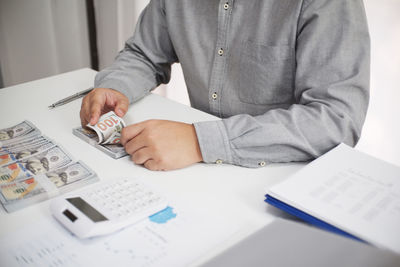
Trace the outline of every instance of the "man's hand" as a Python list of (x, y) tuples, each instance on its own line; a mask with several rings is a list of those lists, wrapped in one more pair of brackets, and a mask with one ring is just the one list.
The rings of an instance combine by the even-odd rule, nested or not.
[(95, 125), (101, 115), (110, 111), (114, 111), (119, 117), (123, 117), (127, 111), (129, 105), (129, 101), (127, 97), (121, 93), (115, 90), (106, 88), (94, 88), (82, 101), (81, 109), (80, 113), (81, 123), (83, 127), (90, 123), (91, 125)]
[(182, 168), (197, 162), (202, 161), (202, 158), (195, 130), (193, 125), (179, 122), (160, 120), (150, 120), (125, 127), (122, 131), (122, 135), (121, 142), (125, 149), (131, 156), (132, 161), (138, 164), (143, 164), (147, 169), (154, 170), (169, 170)]

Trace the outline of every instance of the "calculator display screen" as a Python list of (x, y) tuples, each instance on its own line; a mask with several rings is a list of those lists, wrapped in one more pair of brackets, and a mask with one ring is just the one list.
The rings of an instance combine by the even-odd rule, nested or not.
[(88, 217), (94, 222), (99, 222), (109, 220), (94, 208), (86, 202), (86, 201), (79, 197), (75, 197), (73, 198), (67, 198), (68, 203), (69, 202), (83, 213)]

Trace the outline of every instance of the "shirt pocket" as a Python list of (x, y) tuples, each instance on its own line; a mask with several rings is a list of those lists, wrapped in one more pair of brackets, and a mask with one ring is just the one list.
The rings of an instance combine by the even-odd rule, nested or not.
[(275, 46), (254, 43), (247, 40), (243, 45), (240, 60), (239, 91), (239, 98), (241, 102), (253, 104), (278, 104), (289, 103), (293, 97), (293, 82), (294, 64), (290, 46), (285, 45)]

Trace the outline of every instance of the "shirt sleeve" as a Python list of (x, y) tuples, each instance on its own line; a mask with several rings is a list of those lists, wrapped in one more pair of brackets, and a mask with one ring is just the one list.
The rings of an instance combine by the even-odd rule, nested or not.
[(306, 161), (317, 157), (326, 152), (341, 142), (354, 146), (360, 137), (369, 101), (370, 43), (364, 7), (361, 0), (310, 0), (303, 3), (297, 27), (295, 88), (294, 93), (295, 103), (287, 109), (273, 109), (259, 116), (239, 115), (216, 121), (194, 123), (204, 162), (214, 162), (218, 160), (233, 164), (250, 167), (256, 167), (275, 162)]
[(131, 38), (127, 40), (124, 48), (117, 56), (112, 65), (99, 72), (96, 76), (94, 86), (102, 88), (110, 88), (119, 91), (127, 96), (131, 102), (139, 100), (146, 95), (153, 89), (162, 83), (169, 83), (171, 72), (171, 64), (178, 61), (169, 36), (165, 19), (164, 9), (162, 5), (162, 1), (152, 0), (142, 13), (138, 20), (134, 34)]

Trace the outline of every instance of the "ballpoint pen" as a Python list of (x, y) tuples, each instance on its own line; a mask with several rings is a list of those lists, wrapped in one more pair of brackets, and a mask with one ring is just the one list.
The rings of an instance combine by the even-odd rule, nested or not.
[(65, 104), (77, 99), (78, 99), (84, 96), (90, 92), (92, 89), (93, 91), (93, 87), (89, 88), (79, 92), (67, 97), (60, 100), (54, 103), (47, 107), (51, 109)]

